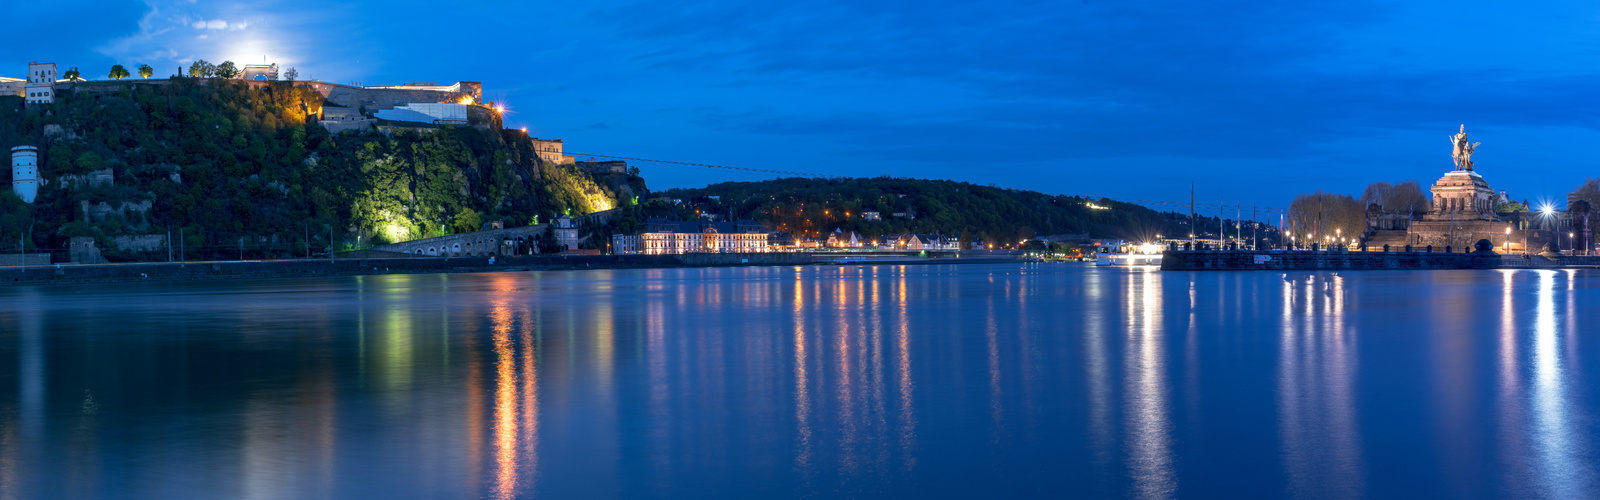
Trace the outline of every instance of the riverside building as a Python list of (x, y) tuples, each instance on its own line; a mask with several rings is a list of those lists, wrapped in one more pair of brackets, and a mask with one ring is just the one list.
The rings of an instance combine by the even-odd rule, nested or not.
[(757, 221), (743, 219), (731, 222), (687, 221), (672, 221), (662, 218), (653, 218), (646, 221), (644, 230), (636, 235), (613, 235), (612, 252), (618, 254), (641, 254), (652, 255), (698, 253), (763, 253), (772, 251), (768, 241), (769, 231)]

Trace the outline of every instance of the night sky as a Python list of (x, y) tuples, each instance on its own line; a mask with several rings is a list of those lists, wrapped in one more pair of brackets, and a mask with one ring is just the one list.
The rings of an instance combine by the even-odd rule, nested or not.
[[(487, 98), (508, 104), (507, 126), (566, 141), (568, 151), (838, 175), (943, 178), (1066, 194), (1186, 201), (1193, 181), (1203, 201), (1285, 206), (1295, 193), (1319, 190), (1358, 194), (1370, 181), (1431, 183), (1451, 167), (1449, 137), (1462, 122), (1480, 147), (1474, 159), (1491, 186), (1516, 198), (1559, 200), (1587, 176), (1600, 176), (1600, 56), (1600, 2), (1132, 1), (1008, 1), (580, 2), (222, 2), (150, 0), (143, 2), (5, 2), (8, 43), (0, 47), (0, 76), (24, 77), (27, 61), (55, 62), (101, 80), (113, 63), (153, 65), (161, 77), (192, 60), (277, 63), (298, 68), (302, 79), (387, 86), (412, 81), (482, 81)], [(761, 175), (637, 163), (653, 188), (695, 187), (723, 180), (760, 180)]]

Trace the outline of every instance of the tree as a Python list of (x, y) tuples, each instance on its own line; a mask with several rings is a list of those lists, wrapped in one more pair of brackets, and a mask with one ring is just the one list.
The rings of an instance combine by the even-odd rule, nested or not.
[(202, 59), (192, 62), (188, 70), (189, 76), (194, 77), (212, 77), (216, 70), (216, 67), (210, 63)]
[(1427, 211), (1430, 205), (1427, 197), (1423, 193), (1418, 182), (1413, 180), (1391, 185), (1385, 182), (1379, 182), (1369, 185), (1364, 192), (1360, 200), (1364, 207), (1374, 204), (1379, 205), (1383, 213), (1398, 214), (1406, 214), (1423, 213)]
[(551, 254), (561, 252), (562, 248), (553, 231), (552, 226), (547, 225), (544, 232), (537, 237), (536, 247), (539, 253), (544, 254)]
[(1357, 238), (1365, 231), (1366, 226), (1364, 205), (1353, 196), (1318, 192), (1313, 194), (1302, 194), (1296, 197), (1290, 205), (1288, 217), (1297, 241), (1304, 246), (1314, 242), (1326, 246), (1334, 237)]
[(293, 67), (289, 67), (285, 72), (283, 76), (285, 80), (292, 81), (298, 79), (298, 71)]
[(1369, 185), (1364, 191), (1360, 199), (1364, 206), (1377, 205), (1383, 207), (1388, 200), (1390, 194), (1393, 190), (1393, 185), (1386, 182), (1376, 182)]
[(1494, 206), (1494, 212), (1501, 214), (1508, 214), (1524, 212), (1528, 212), (1528, 207), (1520, 202), (1513, 200), (1508, 200), (1504, 202), (1497, 202)]
[(1600, 179), (1594, 178), (1590, 178), (1569, 193), (1569, 199), (1576, 200), (1582, 200), (1588, 202), (1591, 207), (1600, 207)]
[(228, 79), (232, 79), (240, 74), (238, 67), (231, 61), (225, 61), (215, 67), (214, 74), (218, 77)]
[(73, 81), (81, 80), (81, 76), (80, 72), (77, 67), (73, 67), (62, 73), (63, 78), (68, 80)]
[(137, 69), (139, 75), (143, 78), (147, 79), (153, 75), (153, 68), (147, 64), (141, 64)]
[(483, 224), (480, 214), (471, 208), (468, 208), (461, 211), (455, 218), (453, 227), (456, 233), (463, 233), (476, 231), (480, 230)]
[(112, 79), (119, 80), (131, 76), (128, 70), (123, 65), (117, 64), (112, 66), (109, 72), (108, 77)]
[(1428, 198), (1424, 193), (1418, 182), (1414, 180), (1409, 180), (1394, 185), (1388, 195), (1384, 204), (1385, 209), (1396, 213), (1411, 214), (1426, 213), (1429, 209), (1431, 204)]

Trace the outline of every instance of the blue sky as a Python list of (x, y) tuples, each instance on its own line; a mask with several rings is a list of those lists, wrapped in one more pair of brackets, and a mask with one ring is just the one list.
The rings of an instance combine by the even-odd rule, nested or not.
[[(1447, 137), (1463, 122), (1480, 147), (1474, 159), (1492, 186), (1520, 199), (1559, 198), (1587, 177), (1600, 175), (1600, 30), (1600, 1), (1465, 2), (1297, 2), (1229, 0), (1182, 2), (1079, 0), (974, 2), (801, 0), (790, 2), (679, 1), (675, 2), (219, 2), (150, 0), (83, 2), (65, 10), (43, 2), (9, 2), (0, 9), (13, 22), (0, 58), (0, 75), (21, 77), (29, 60), (53, 61), (99, 78), (113, 63), (153, 65), (162, 76), (188, 60), (272, 61), (297, 68), (302, 77), (337, 82), (482, 81), (487, 95), (512, 107), (506, 123), (542, 137), (565, 139), (568, 151), (840, 175), (942, 178), (1067, 194), (1185, 201), (1193, 181), (1202, 198), (1284, 207), (1295, 193), (1319, 190), (1358, 194), (1368, 182), (1434, 181), (1451, 166)], [(638, 163), (654, 189), (760, 179), (759, 175)]]

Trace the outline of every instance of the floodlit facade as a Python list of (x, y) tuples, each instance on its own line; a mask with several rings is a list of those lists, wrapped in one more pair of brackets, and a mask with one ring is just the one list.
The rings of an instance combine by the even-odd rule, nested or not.
[(56, 92), (57, 71), (55, 63), (39, 63), (29, 62), (29, 72), (25, 86), (25, 99), (28, 104), (46, 104), (53, 103)]
[(578, 229), (573, 219), (565, 215), (562, 215), (554, 221), (553, 231), (558, 244), (562, 251), (571, 251), (579, 249), (580, 241), (578, 234)]
[(732, 222), (682, 221), (670, 221), (660, 218), (653, 218), (645, 222), (645, 230), (637, 235), (613, 235), (612, 250), (616, 254), (634, 253), (652, 255), (698, 253), (763, 253), (772, 251), (768, 241), (769, 231), (759, 223), (751, 220), (740, 220)]
[(558, 139), (554, 140), (548, 140), (536, 138), (531, 138), (535, 149), (536, 154), (542, 161), (555, 164), (574, 164), (576, 159), (572, 156), (566, 155), (563, 152), (564, 145), (562, 140)]
[(279, 79), (279, 68), (275, 62), (270, 64), (245, 64), (239, 78), (254, 81), (274, 81)]

